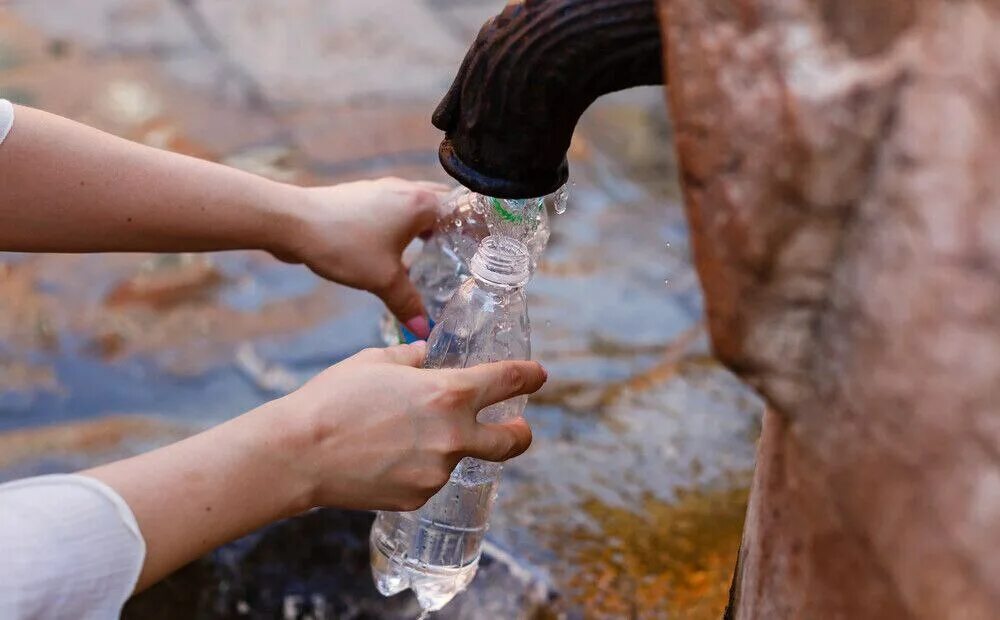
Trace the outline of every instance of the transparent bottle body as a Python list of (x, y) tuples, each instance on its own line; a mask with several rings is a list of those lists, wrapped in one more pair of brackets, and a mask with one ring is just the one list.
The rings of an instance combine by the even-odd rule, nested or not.
[[(456, 467), (447, 484), (420, 509), (412, 512), (379, 512), (373, 526), (370, 540), (373, 576), (380, 593), (389, 596), (411, 587), (425, 610), (439, 610), (470, 583), (476, 572), (490, 512), (496, 496), (502, 465), (466, 457)], [(530, 328), (525, 297), (522, 288), (505, 289), (484, 283), (473, 277), (465, 282), (447, 305), (429, 341), (425, 368), (461, 368), (489, 362), (530, 358)], [(522, 416), (528, 397), (522, 396), (490, 406), (481, 411), (478, 418), (482, 423), (507, 421)]]
[[(426, 241), (409, 269), (410, 277), (421, 295), (431, 323), (436, 324), (445, 305), (462, 283), (470, 277), (469, 263), (481, 240), (491, 234), (501, 234), (522, 241), (528, 247), (532, 272), (546, 247), (551, 234), (549, 208), (563, 212), (568, 195), (565, 186), (558, 191), (542, 198), (519, 200), (496, 199), (475, 193), (463, 187), (455, 189), (442, 203), (440, 216), (431, 237)], [(385, 313), (379, 326), (383, 341), (388, 346), (416, 340), (391, 314)]]

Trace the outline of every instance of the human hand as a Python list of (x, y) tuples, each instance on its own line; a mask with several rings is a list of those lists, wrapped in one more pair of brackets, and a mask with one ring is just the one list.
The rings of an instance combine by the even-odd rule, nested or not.
[(293, 465), (313, 490), (311, 505), (363, 509), (414, 510), (422, 505), (445, 484), (460, 459), (469, 456), (491, 461), (502, 461), (523, 453), (531, 443), (531, 429), (524, 419), (498, 424), (482, 424), (475, 419), (479, 410), (496, 402), (537, 391), (547, 379), (544, 369), (535, 361), (508, 361), (455, 370), (421, 370), (427, 346), (422, 343), (366, 350), (324, 371), (297, 391), (276, 402), (276, 422), (299, 437)]
[(429, 336), (429, 326), (420, 296), (410, 280), (401, 259), (402, 252), (415, 237), (433, 227), (439, 211), (439, 201), (450, 189), (438, 183), (388, 178), (353, 182), (318, 188), (295, 188), (295, 212), (297, 225), (290, 228), (285, 241), (275, 254), (283, 260), (305, 264), (317, 274), (341, 284), (370, 291), (380, 297), (391, 311), (418, 337), (425, 338)]
[(132, 509), (146, 544), (146, 556), (137, 589), (142, 589), (215, 547), (273, 522), (321, 505), (363, 509), (413, 510), (424, 504), (446, 481), (459, 460), (467, 455), (497, 462), (520, 454), (531, 444), (531, 430), (523, 419), (500, 424), (481, 424), (475, 419), (479, 410), (491, 404), (538, 390), (547, 376), (537, 362), (503, 362), (456, 370), (426, 370), (419, 368), (427, 351), (424, 342), (379, 350), (366, 350), (324, 371), (297, 391), (194, 436), (126, 460), (113, 462), (84, 472), (115, 489)]

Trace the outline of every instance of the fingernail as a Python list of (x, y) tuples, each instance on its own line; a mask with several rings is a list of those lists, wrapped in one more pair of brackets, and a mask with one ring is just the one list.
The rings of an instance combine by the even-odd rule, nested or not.
[(545, 367), (540, 365), (540, 368), (542, 372), (544, 381), (547, 381), (549, 375)]
[(405, 326), (416, 336), (421, 339), (425, 339), (429, 337), (430, 333), (430, 326), (427, 318), (421, 315), (406, 321)]

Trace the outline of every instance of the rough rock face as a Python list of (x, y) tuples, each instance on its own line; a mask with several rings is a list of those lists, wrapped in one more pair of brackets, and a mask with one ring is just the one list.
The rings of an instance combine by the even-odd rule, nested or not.
[(734, 595), (734, 611), (739, 618), (832, 617), (988, 618), (1000, 605), (1000, 288), (1000, 3), (994, 0), (659, 0), (669, 94), (697, 263), (704, 288), (713, 344), (719, 357), (764, 394), (774, 408), (766, 421)]

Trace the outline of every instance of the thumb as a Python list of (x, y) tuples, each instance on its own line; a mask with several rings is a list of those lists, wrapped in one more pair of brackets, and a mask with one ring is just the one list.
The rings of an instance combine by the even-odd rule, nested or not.
[(389, 286), (384, 289), (376, 292), (391, 312), (413, 333), (419, 338), (424, 339), (429, 337), (430, 329), (425, 310), (419, 293), (409, 278), (406, 270), (401, 265)]

